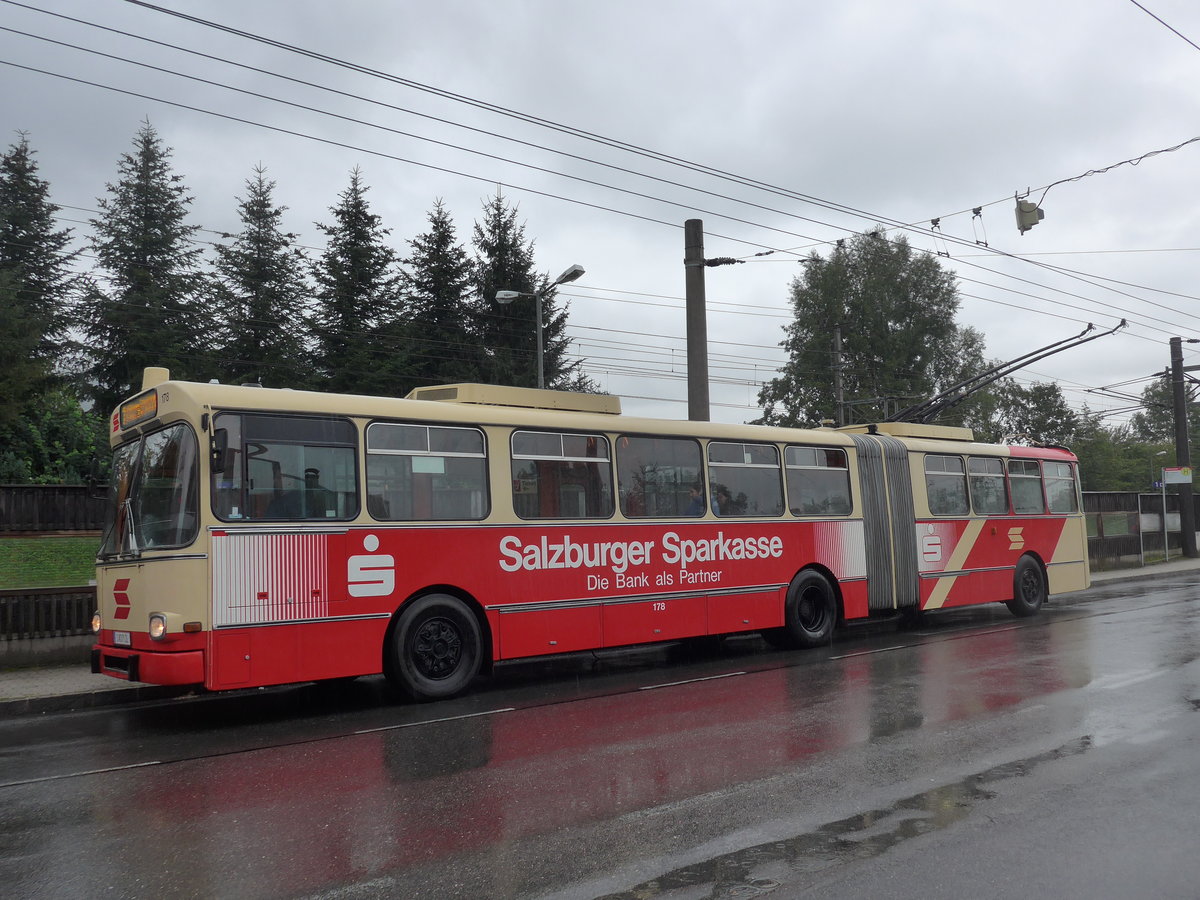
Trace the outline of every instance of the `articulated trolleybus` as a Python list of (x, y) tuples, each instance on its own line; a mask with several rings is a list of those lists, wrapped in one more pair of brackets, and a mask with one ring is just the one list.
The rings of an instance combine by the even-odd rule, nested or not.
[(467, 384), (417, 389), (404, 400), (171, 381), (165, 369), (146, 369), (143, 391), (117, 408), (110, 421), (113, 463), (108, 524), (98, 556), (93, 671), (128, 680), (220, 690), (384, 673), (411, 698), (429, 700), (455, 696), (498, 661), (712, 635), (759, 632), (774, 644), (799, 647), (826, 644), (840, 622), (1003, 601), (1018, 617), (1035, 614), (1049, 594), (1084, 589), (1089, 576), (1075, 456), (1063, 449), (977, 444), (968, 429), (908, 424), (813, 430), (656, 420), (621, 416), (619, 398)]

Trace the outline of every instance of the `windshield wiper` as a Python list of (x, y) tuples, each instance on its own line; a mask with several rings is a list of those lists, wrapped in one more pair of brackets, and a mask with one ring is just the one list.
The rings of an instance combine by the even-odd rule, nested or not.
[(123, 506), (125, 510), (125, 519), (127, 528), (128, 548), (128, 555), (133, 556), (140, 556), (140, 549), (138, 543), (132, 505), (132, 497), (125, 499)]

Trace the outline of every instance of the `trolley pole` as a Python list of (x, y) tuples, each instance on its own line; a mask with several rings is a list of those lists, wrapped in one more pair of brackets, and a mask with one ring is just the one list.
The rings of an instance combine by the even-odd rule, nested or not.
[[(1187, 416), (1187, 403), (1184, 373), (1200, 367), (1183, 367), (1182, 338), (1173, 336), (1170, 341), (1176, 452), (1176, 466), (1191, 470)], [(1197, 557), (1197, 549), (1192, 484), (1190, 479), (1178, 485), (1180, 511), (1181, 545), (1184, 556), (1191, 558)], [(1166, 513), (1164, 505), (1164, 531)]]

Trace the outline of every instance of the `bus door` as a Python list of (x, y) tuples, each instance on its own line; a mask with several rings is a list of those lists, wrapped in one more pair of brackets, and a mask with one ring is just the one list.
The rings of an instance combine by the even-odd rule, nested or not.
[(915, 512), (907, 447), (898, 439), (883, 434), (865, 435), (853, 434), (852, 438), (856, 446), (863, 508), (868, 584), (868, 610), (881, 611), (916, 607), (919, 602), (919, 584), (914, 530)]

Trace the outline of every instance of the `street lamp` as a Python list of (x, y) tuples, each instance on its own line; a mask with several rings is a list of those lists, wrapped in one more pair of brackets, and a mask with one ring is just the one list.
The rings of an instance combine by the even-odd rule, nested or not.
[(533, 293), (507, 290), (498, 291), (495, 298), (498, 303), (502, 305), (509, 304), (518, 297), (533, 297), (536, 302), (536, 329), (538, 388), (542, 390), (545, 386), (544, 374), (543, 319), (542, 314), (543, 296), (555, 287), (576, 280), (584, 274), (586, 270), (581, 266), (576, 264), (571, 266), (561, 274), (558, 278), (541, 290)]

